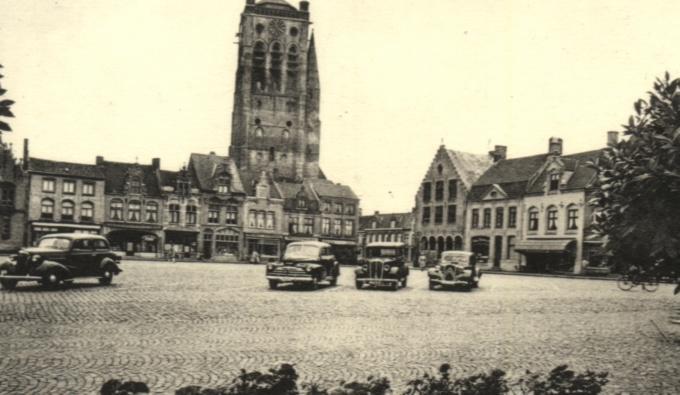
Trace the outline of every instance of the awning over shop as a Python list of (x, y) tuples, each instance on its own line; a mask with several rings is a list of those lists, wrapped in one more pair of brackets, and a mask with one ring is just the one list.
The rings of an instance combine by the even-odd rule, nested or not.
[(52, 223), (34, 222), (32, 225), (35, 227), (40, 227), (67, 228), (87, 230), (98, 230), (102, 227), (98, 225), (84, 225), (68, 223)]
[(338, 240), (326, 239), (322, 239), (321, 241), (334, 245), (352, 246), (356, 246), (358, 244), (354, 241)]
[(560, 253), (567, 252), (575, 241), (574, 239), (564, 239), (554, 240), (544, 239), (542, 240), (526, 240), (518, 242), (515, 247), (515, 251), (523, 253), (532, 253), (536, 254), (541, 253)]
[(300, 237), (290, 236), (286, 236), (285, 239), (287, 241), (317, 241), (320, 239), (313, 237)]

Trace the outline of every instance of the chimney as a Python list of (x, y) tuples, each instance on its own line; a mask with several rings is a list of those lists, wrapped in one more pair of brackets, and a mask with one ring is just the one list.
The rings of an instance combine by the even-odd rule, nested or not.
[(246, 5), (253, 5), (255, 4), (255, 0), (246, 0)]
[(29, 161), (29, 140), (26, 138), (24, 138), (23, 143), (23, 169), (26, 170), (28, 169)]
[(378, 211), (374, 211), (374, 215), (377, 216), (381, 213)]
[(607, 133), (607, 146), (611, 147), (616, 145), (618, 144), (618, 140), (619, 132), (615, 131), (610, 131), (608, 132)]
[(309, 12), (309, 1), (300, 1), (299, 6), (299, 10), (303, 12)]
[(152, 168), (155, 170), (159, 170), (160, 168), (160, 158), (153, 158), (152, 161)]
[(102, 156), (96, 156), (96, 165), (98, 165), (99, 166), (104, 164), (104, 157)]
[(555, 137), (551, 137), (549, 140), (549, 154), (554, 155), (561, 156), (563, 152), (563, 141), (561, 138)]
[(497, 145), (494, 148), (494, 150), (489, 152), (489, 155), (495, 164), (498, 161), (507, 159), (507, 146)]

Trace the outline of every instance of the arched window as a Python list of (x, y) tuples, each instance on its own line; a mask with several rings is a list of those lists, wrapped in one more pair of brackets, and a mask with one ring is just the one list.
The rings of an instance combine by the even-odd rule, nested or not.
[(445, 245), (445, 241), (443, 237), (441, 236), (437, 238), (437, 244), (438, 258), (440, 255), (444, 250)]
[(531, 207), (528, 211), (528, 230), (531, 231), (537, 231), (539, 226), (539, 217), (538, 219), (539, 212), (537, 208), (535, 207)]
[(115, 199), (111, 201), (110, 206), (110, 219), (115, 220), (122, 220), (123, 218), (123, 201), (118, 199)]
[(566, 225), (566, 229), (569, 230), (576, 230), (580, 227), (578, 225), (579, 211), (577, 206), (572, 204), (567, 207), (566, 216), (567, 221)]
[(94, 204), (90, 202), (83, 202), (81, 206), (81, 221), (93, 221), (94, 213)]
[(447, 235), (446, 242), (446, 250), (449, 251), (453, 250), (454, 248), (454, 243), (452, 237), (448, 236)]
[(132, 222), (137, 222), (141, 221), (141, 203), (138, 201), (131, 201), (128, 205), (128, 220)]
[(263, 137), (264, 132), (262, 128), (261, 127), (257, 127), (254, 132), (255, 136), (255, 137), (259, 138)]
[(458, 251), (463, 249), (463, 241), (462, 237), (458, 236), (456, 236), (454, 242), (454, 250), (456, 250)]
[(282, 137), (284, 140), (288, 140), (290, 137), (290, 132), (286, 129), (284, 129), (282, 133)]
[(146, 203), (145, 212), (145, 221), (148, 222), (154, 223), (158, 222), (158, 204), (155, 202), (151, 201)]
[(255, 91), (261, 92), (265, 90), (266, 84), (266, 49), (265, 44), (261, 42), (257, 42), (254, 47), (253, 58), (253, 70), (252, 75), (253, 87)]
[(41, 202), (41, 218), (44, 219), (53, 219), (54, 213), (54, 201), (51, 199), (43, 199)]
[(546, 230), (549, 231), (557, 231), (558, 211), (557, 207), (553, 206), (549, 206), (547, 210), (546, 215)]
[(74, 209), (75, 205), (73, 201), (68, 200), (64, 200), (61, 204), (61, 218), (62, 220), (67, 221), (73, 220), (74, 216)]
[(434, 237), (430, 237), (429, 240), (429, 250), (432, 251), (436, 251), (437, 247), (436, 244), (436, 240)]
[(422, 237), (420, 241), (420, 249), (421, 251), (425, 251), (428, 250), (428, 242), (426, 237)]
[(275, 161), (275, 149), (274, 147), (270, 147), (269, 150), (269, 161), (271, 162)]
[(271, 59), (270, 67), (271, 85), (271, 89), (275, 92), (281, 92), (282, 71), (283, 55), (282, 51), (281, 46), (277, 41), (272, 45), (270, 53)]
[(298, 89), (299, 65), (299, 58), (298, 51), (297, 47), (294, 45), (289, 48), (288, 52), (287, 63), (287, 79), (286, 88), (287, 92), (294, 92)]

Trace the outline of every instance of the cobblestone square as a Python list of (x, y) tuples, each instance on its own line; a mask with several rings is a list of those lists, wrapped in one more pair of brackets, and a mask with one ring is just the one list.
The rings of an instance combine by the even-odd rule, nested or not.
[(666, 320), (675, 301), (671, 286), (663, 284), (656, 293), (619, 291), (614, 282), (484, 274), (480, 288), (471, 292), (428, 291), (425, 272), (413, 271), (407, 288), (399, 291), (355, 290), (352, 267), (343, 267), (339, 286), (313, 291), (296, 289), (268, 290), (263, 266), (172, 263), (123, 262), (124, 271), (110, 287), (100, 287), (95, 280), (84, 280), (56, 291), (46, 291), (29, 283), (19, 286), (15, 292), (0, 292), (0, 392), (16, 394), (42, 393), (65, 394), (95, 393), (109, 377), (146, 381), (155, 393), (170, 393), (184, 385), (215, 386), (234, 377), (240, 368), (265, 370), (279, 362), (294, 362), (304, 381), (337, 381), (341, 379), (364, 379), (368, 374), (387, 375), (397, 387), (418, 374), (433, 371), (444, 361), (453, 365), (455, 374), (470, 374), (497, 367), (516, 377), (526, 369), (545, 372), (564, 362), (577, 370), (610, 371), (609, 393), (680, 393), (680, 367), (678, 361), (679, 344), (666, 342), (650, 320), (676, 338)]

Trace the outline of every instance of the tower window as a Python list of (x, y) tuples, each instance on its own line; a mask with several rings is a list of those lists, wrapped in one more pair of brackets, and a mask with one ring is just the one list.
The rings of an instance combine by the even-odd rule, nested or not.
[(258, 137), (263, 137), (263, 129), (258, 127), (258, 128), (255, 129), (255, 136)]
[(289, 92), (293, 92), (297, 90), (298, 86), (297, 82), (298, 78), (298, 71), (299, 61), (298, 50), (296, 46), (291, 46), (288, 51), (287, 66), (287, 77), (286, 90)]
[(299, 30), (295, 27), (291, 27), (290, 30), (290, 35), (293, 37), (297, 37), (299, 33)]
[(259, 126), (260, 124), (261, 126), (261, 120), (260, 118), (256, 118), (255, 120), (255, 124)]
[(257, 42), (254, 47), (253, 60), (253, 71), (252, 73), (253, 89), (257, 91), (263, 91), (266, 85), (266, 52), (264, 43), (260, 42)]
[(290, 132), (288, 130), (284, 130), (282, 133), (282, 137), (285, 141), (286, 140), (290, 138)]
[(286, 124), (289, 128), (290, 127), (293, 125), (292, 121), (287, 121)]
[(273, 91), (277, 92), (281, 92), (282, 71), (283, 55), (281, 51), (281, 47), (279, 43), (274, 43), (272, 47), (271, 54), (271, 66), (270, 70), (271, 78), (271, 87)]
[(275, 161), (275, 149), (274, 147), (270, 147), (269, 152), (269, 161), (271, 162)]
[(257, 23), (259, 24), (257, 24), (255, 29), (257, 33), (258, 34), (262, 34), (265, 28), (266, 27), (262, 24)]

